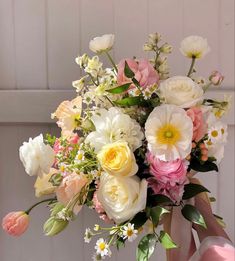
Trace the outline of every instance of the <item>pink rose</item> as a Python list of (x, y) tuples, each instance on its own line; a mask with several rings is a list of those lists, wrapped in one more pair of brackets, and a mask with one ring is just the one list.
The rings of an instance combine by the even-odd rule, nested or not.
[[(79, 194), (82, 188), (86, 185), (88, 181), (86, 177), (84, 175), (73, 173), (71, 174), (67, 175), (63, 180), (59, 187), (56, 190), (56, 194), (58, 201), (65, 205), (67, 205), (74, 197), (75, 196)], [(82, 206), (77, 204), (76, 204), (73, 210), (76, 215), (80, 210), (81, 210)]]
[(186, 180), (187, 166), (186, 161), (179, 159), (172, 161), (162, 161), (149, 152), (147, 155), (147, 160), (150, 165), (150, 173), (160, 182), (165, 183), (169, 182), (173, 187), (176, 183), (182, 183)]
[(19, 212), (11, 212), (4, 217), (2, 221), (2, 228), (10, 235), (15, 236), (19, 236), (23, 234), (26, 230), (28, 228), (29, 222), (29, 215), (22, 211), (17, 211)]
[(224, 79), (224, 77), (221, 73), (217, 71), (213, 71), (210, 76), (209, 78), (210, 82), (214, 85), (220, 85)]
[(191, 119), (193, 123), (193, 135), (192, 140), (198, 142), (199, 140), (203, 138), (207, 131), (207, 125), (205, 121), (204, 120), (202, 110), (198, 107), (193, 107), (187, 110), (187, 114)]
[[(153, 67), (149, 62), (147, 59), (141, 59), (137, 61), (132, 59), (127, 58), (120, 61), (118, 65), (118, 71), (117, 80), (119, 85), (120, 85), (131, 82), (131, 80), (125, 76), (124, 72), (125, 62), (126, 61), (131, 70), (135, 73), (135, 78), (139, 83), (141, 87), (145, 89), (145, 88), (159, 82), (159, 76), (158, 74)], [(134, 88), (135, 86), (133, 83), (130, 88)]]
[(150, 178), (147, 180), (149, 185), (152, 189), (155, 195), (156, 194), (160, 194), (164, 195), (168, 197), (174, 202), (180, 202), (180, 201), (182, 198), (184, 191), (184, 185), (188, 183), (188, 181), (186, 178), (183, 183), (178, 183), (173, 185), (169, 182), (165, 183), (160, 182), (155, 178)]

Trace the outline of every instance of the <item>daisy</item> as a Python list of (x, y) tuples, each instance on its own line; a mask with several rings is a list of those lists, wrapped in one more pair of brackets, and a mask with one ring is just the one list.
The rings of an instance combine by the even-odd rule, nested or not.
[(165, 161), (169, 161), (186, 158), (191, 151), (191, 144), (193, 132), (193, 125), (192, 121), (188, 115), (186, 114), (185, 110), (175, 105), (162, 105), (155, 108), (150, 114), (146, 122), (145, 126), (145, 130), (146, 138), (148, 142), (148, 148), (151, 153), (161, 160)]
[(102, 257), (109, 255), (110, 257), (111, 253), (111, 252), (107, 243), (103, 238), (101, 238), (96, 242), (96, 246), (95, 247), (97, 255), (100, 255)]
[(134, 229), (134, 224), (129, 223), (123, 227), (123, 239), (129, 239), (127, 240), (131, 242), (133, 241), (137, 238), (138, 230)]
[(84, 238), (85, 243), (90, 243), (91, 239), (93, 235), (90, 228), (86, 228)]

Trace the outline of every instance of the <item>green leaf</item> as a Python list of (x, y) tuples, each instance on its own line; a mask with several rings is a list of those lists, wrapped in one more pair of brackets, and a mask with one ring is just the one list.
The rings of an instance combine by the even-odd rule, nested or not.
[(174, 243), (169, 234), (164, 231), (160, 231), (160, 233), (159, 240), (162, 245), (165, 249), (168, 249), (177, 248), (177, 245)]
[(185, 200), (193, 197), (202, 192), (211, 192), (208, 189), (203, 186), (199, 184), (195, 184), (191, 183), (190, 184), (186, 184), (184, 187), (184, 191), (182, 199), (183, 198)]
[(169, 204), (173, 204), (173, 201), (168, 197), (164, 195), (160, 194), (156, 194), (155, 196), (154, 194), (154, 201), (157, 205), (160, 204), (168, 203)]
[(208, 161), (201, 163), (198, 159), (194, 158), (190, 161), (190, 163), (189, 168), (195, 170), (195, 171), (204, 172), (213, 171), (213, 170), (218, 172), (218, 168), (216, 164), (210, 161)]
[(143, 226), (146, 222), (148, 218), (147, 217), (145, 212), (140, 212), (136, 214), (134, 218), (129, 222), (132, 224), (134, 224), (135, 229), (137, 229)]
[(207, 228), (205, 221), (203, 217), (196, 207), (195, 207), (191, 205), (188, 204), (184, 205), (184, 206), (181, 211), (183, 216), (188, 220), (205, 228)]
[(156, 206), (156, 207), (151, 208), (150, 213), (151, 218), (153, 223), (155, 226), (158, 225), (159, 222), (162, 215), (166, 213), (168, 213), (170, 212), (166, 209), (160, 206)]
[(132, 83), (127, 83), (122, 85), (121, 85), (117, 87), (107, 90), (106, 91), (113, 94), (119, 94), (124, 92), (127, 91), (131, 84)]
[(153, 254), (155, 247), (157, 239), (155, 235), (153, 234), (148, 234), (142, 238), (139, 243), (138, 246), (136, 254), (136, 260), (139, 261), (148, 261), (152, 254)]
[(121, 237), (119, 237), (116, 241), (116, 246), (118, 250), (122, 247), (126, 246), (125, 245), (125, 240)]
[(114, 101), (115, 104), (123, 106), (130, 106), (141, 105), (145, 102), (144, 101), (141, 97), (126, 97), (128, 98), (124, 98), (120, 100)]
[(135, 85), (135, 86), (140, 87), (140, 85), (138, 81), (133, 77), (132, 80)]
[(124, 73), (127, 78), (132, 78), (136, 75), (134, 73), (130, 68), (127, 62), (125, 61)]

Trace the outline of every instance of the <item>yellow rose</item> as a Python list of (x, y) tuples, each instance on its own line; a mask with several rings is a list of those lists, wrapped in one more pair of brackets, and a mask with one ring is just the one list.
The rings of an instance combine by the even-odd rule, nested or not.
[(120, 176), (132, 176), (136, 174), (138, 170), (138, 166), (136, 163), (135, 157), (133, 153), (130, 149), (127, 142), (123, 142), (119, 141), (111, 144), (104, 145), (101, 150), (98, 154), (97, 156), (102, 168), (109, 174), (111, 175)]
[(55, 174), (58, 170), (51, 168), (49, 174), (45, 174), (45, 173), (40, 177), (38, 176), (34, 185), (35, 191), (35, 196), (38, 197), (42, 197), (40, 196), (51, 194), (55, 192), (55, 188), (49, 181), (49, 180), (53, 174)]

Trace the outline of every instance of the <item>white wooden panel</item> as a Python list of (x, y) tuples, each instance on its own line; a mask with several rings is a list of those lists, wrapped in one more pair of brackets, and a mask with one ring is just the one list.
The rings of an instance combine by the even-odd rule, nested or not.
[(18, 0), (14, 2), (15, 24), (15, 37), (16, 59), (16, 73), (17, 85), (18, 89), (34, 89), (47, 88), (47, 82), (46, 41), (46, 21), (45, 17), (46, 11), (46, 0)]
[(48, 53), (48, 83), (50, 89), (72, 89), (72, 81), (79, 79), (79, 67), (75, 62), (75, 58), (78, 54), (80, 49), (79, 42), (79, 1), (70, 0), (64, 1), (52, 0), (48, 1), (47, 21), (47, 25)]
[(0, 89), (14, 89), (15, 87), (15, 60), (14, 37), (14, 21), (13, 8), (12, 1), (6, 0), (1, 0), (0, 3), (0, 35), (1, 39), (0, 44)]
[(157, 1), (153, 0), (149, 0), (149, 33), (156, 32), (162, 34), (163, 40), (167, 42), (173, 46), (173, 52), (169, 56), (170, 75), (184, 75), (185, 73), (183, 66), (184, 62), (184, 59), (179, 51), (179, 46), (180, 42), (183, 38), (183, 0), (174, 1), (170, 0), (161, 0)]
[(220, 35), (219, 33), (219, 38), (218, 40), (220, 49), (219, 50), (220, 58), (219, 65), (221, 70), (224, 74), (226, 76), (224, 81), (224, 85), (228, 87), (235, 88), (234, 77), (234, 70), (235, 72), (234, 63), (235, 51), (234, 44), (234, 11), (235, 13), (234, 4), (234, 0), (220, 0), (220, 7), (219, 28), (218, 28)]
[[(207, 78), (212, 71), (219, 68), (219, 36), (218, 27), (219, 21), (218, 17), (219, 11), (219, 0), (184, 0), (184, 16), (183, 25), (184, 37), (191, 35), (198, 35), (207, 38), (211, 51), (201, 60), (197, 61), (196, 66), (199, 75)], [(186, 58), (183, 58), (188, 60), (188, 64), (187, 69), (188, 71), (190, 61)]]
[(135, 55), (138, 59), (142, 57), (146, 54), (143, 51), (143, 45), (147, 37), (148, 33), (148, 8), (147, 1), (132, 0), (128, 1), (122, 0), (114, 1), (114, 5), (115, 31), (116, 38), (115, 43), (115, 56), (117, 63), (122, 59), (127, 58), (131, 58)]

